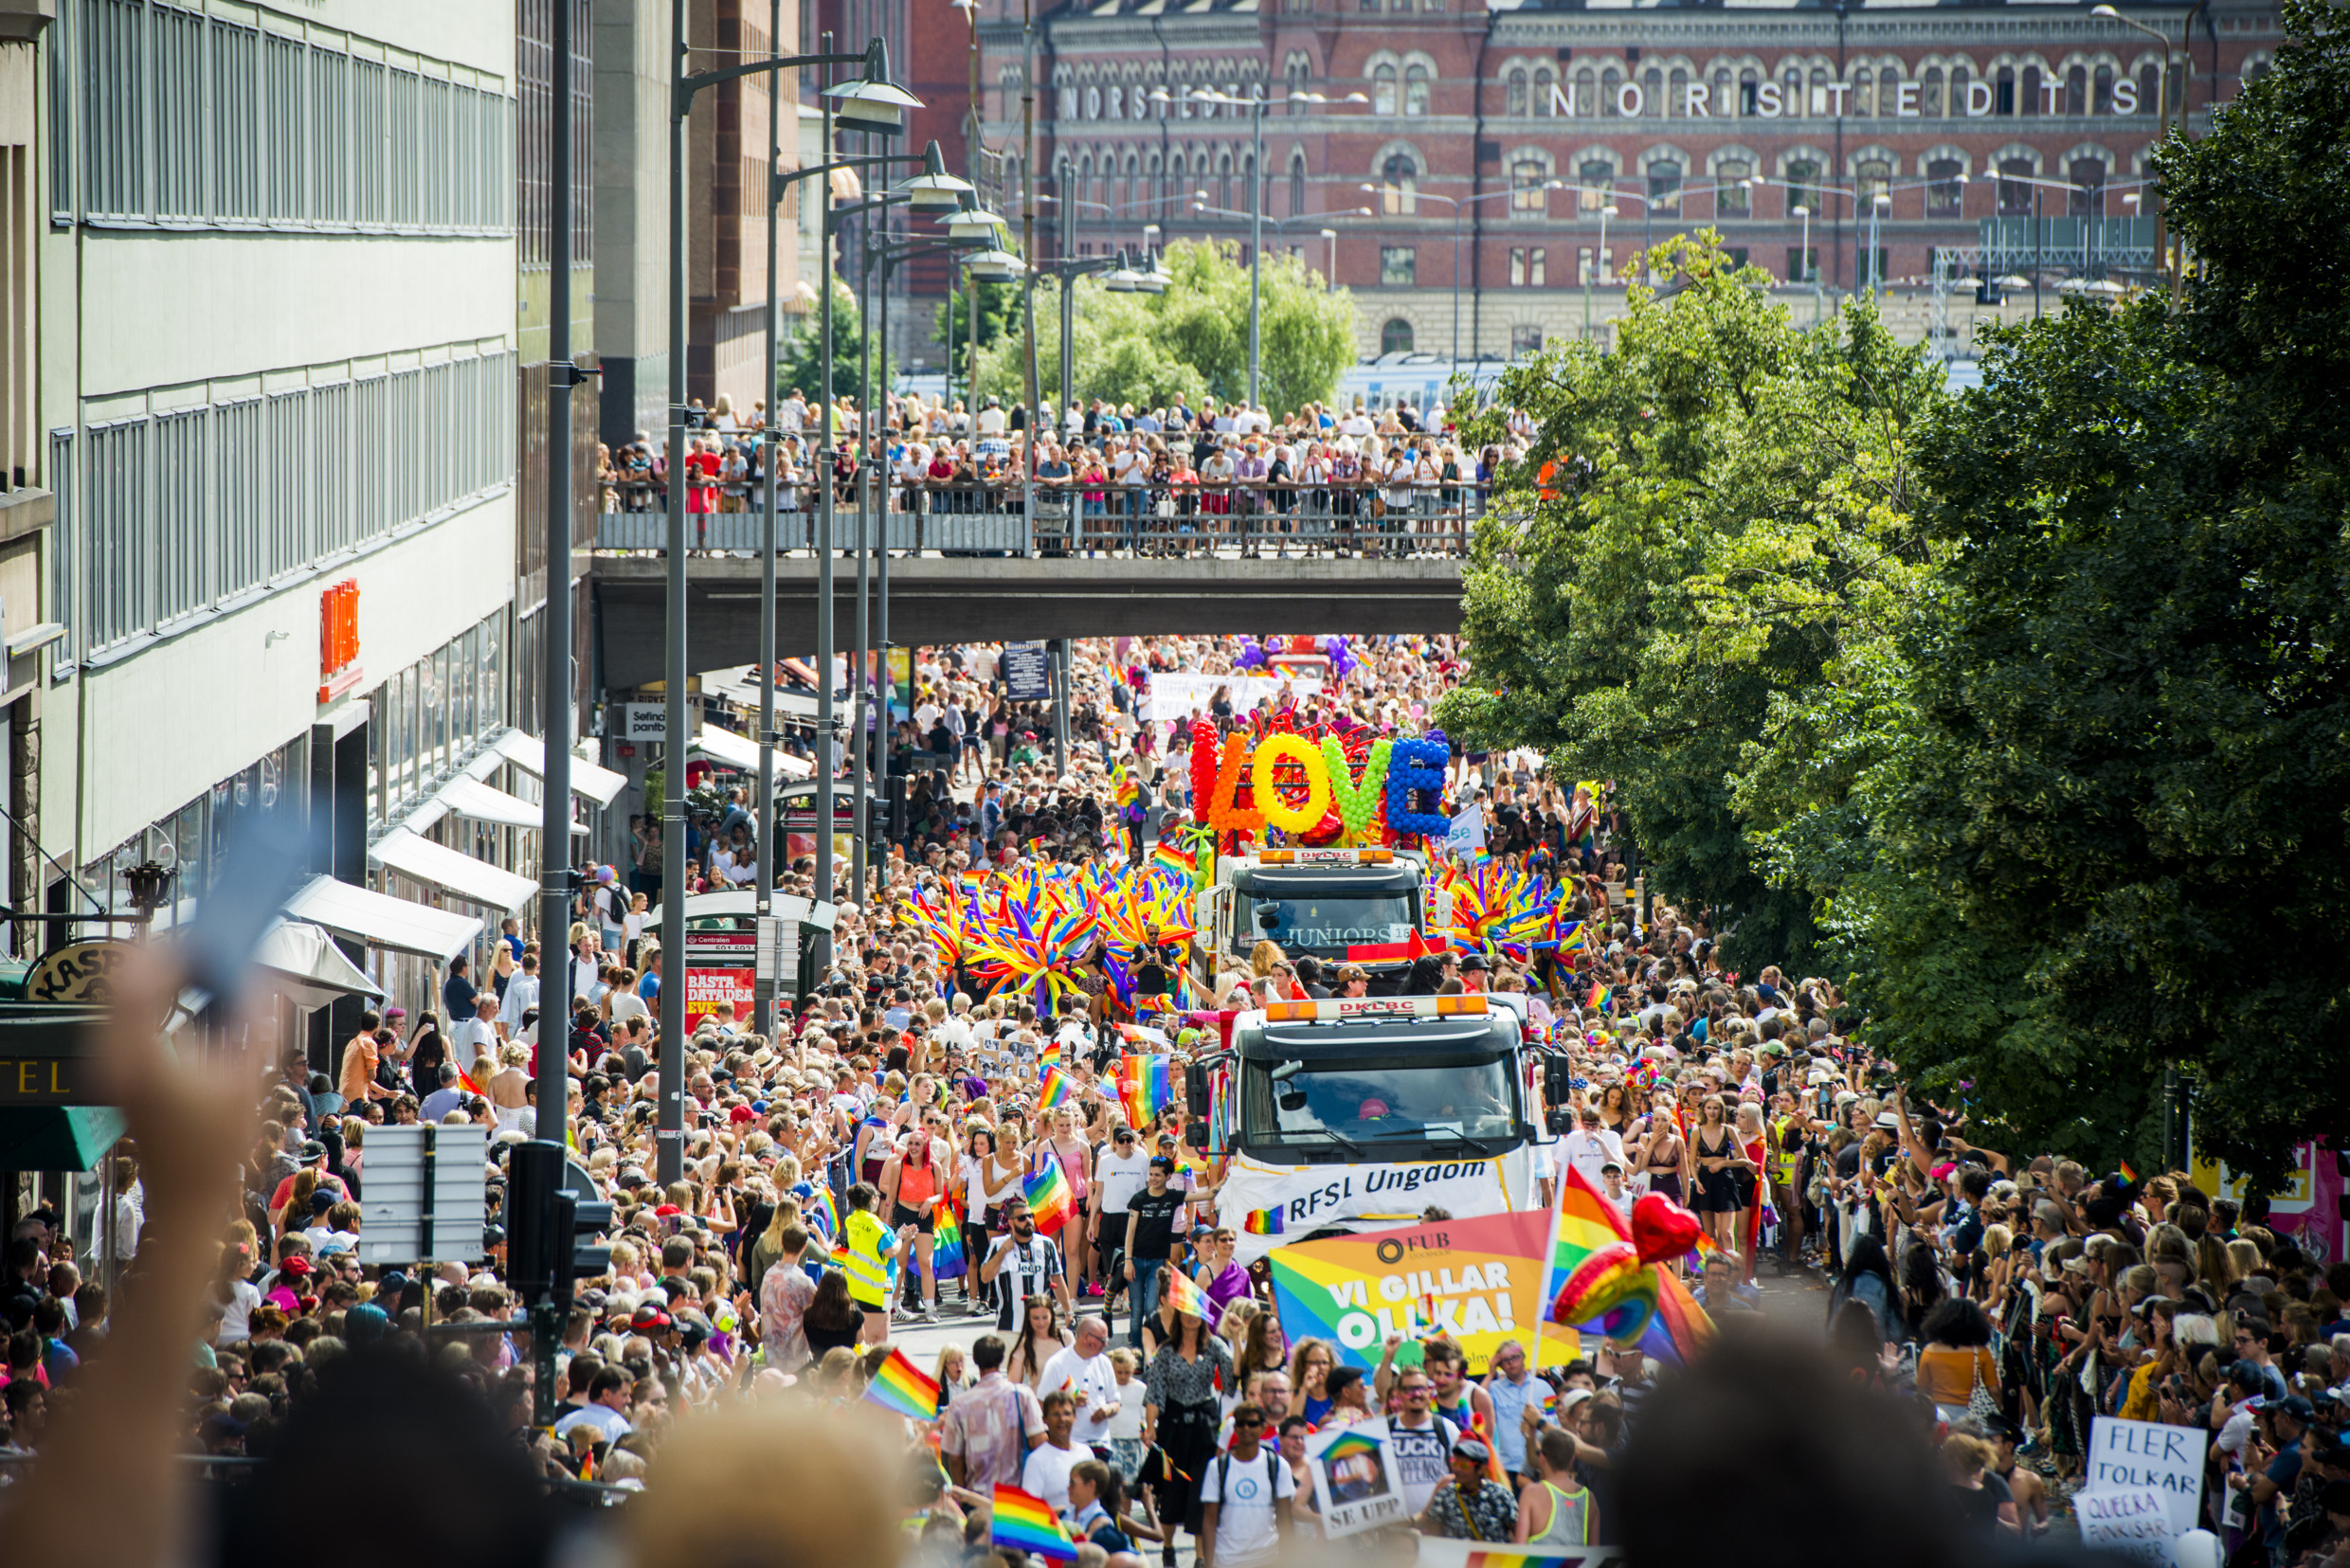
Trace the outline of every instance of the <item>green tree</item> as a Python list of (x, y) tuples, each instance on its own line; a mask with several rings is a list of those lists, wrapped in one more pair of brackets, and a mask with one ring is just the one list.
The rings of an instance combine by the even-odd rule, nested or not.
[(1873, 1032), (1907, 1065), (1944, 1082), (1970, 1081), (2023, 1145), (2143, 1159), (2155, 1139), (2162, 1069), (2177, 1066), (2192, 1085), (2196, 1148), (2272, 1176), (2301, 1138), (2350, 1134), (2350, 1080), (2339, 1050), (2348, 997), (2339, 937), (2350, 914), (2350, 687), (2345, 687), (2345, 522), (2350, 520), (2350, 230), (2341, 220), (2350, 158), (2350, 23), (2328, 7), (2288, 0), (2277, 65), (2215, 114), (2208, 137), (2166, 142), (2155, 157), (2169, 220), (2197, 259), (2186, 311), (2173, 314), (2160, 291), (2114, 313), (2087, 305), (1998, 337), (1983, 383), (1921, 452), (1937, 571), (1905, 637), (1908, 696), (1858, 788), (1872, 842), (1837, 911), (1865, 957)]
[(939, 313), (931, 339), (942, 345), (952, 343), (953, 356), (949, 370), (958, 381), (967, 373), (972, 342), (970, 337), (971, 297), (975, 288), (977, 296), (978, 347), (983, 350), (999, 342), (1006, 333), (1018, 332), (1019, 289), (1011, 284), (959, 279), (957, 289), (948, 297), (947, 308)]
[[(833, 279), (833, 390), (836, 395), (856, 398), (860, 392), (859, 345), (864, 324), (854, 294), (839, 277)], [(798, 333), (781, 345), (777, 375), (778, 402), (797, 387), (814, 401), (822, 384), (821, 357), (822, 339), (820, 313), (811, 312)], [(888, 361), (879, 359), (870, 369), (875, 388), (887, 386)]]
[(1473, 677), (1439, 706), (1446, 730), (1479, 747), (1539, 747), (1559, 779), (1613, 778), (1657, 886), (1672, 898), (1712, 908), (1734, 964), (1807, 963), (1812, 955), (1811, 894), (1799, 885), (1771, 877), (1758, 836), (1777, 824), (1744, 810), (1736, 792), (1742, 769), (1759, 764), (1772, 713), (1832, 681), (1853, 646), (1889, 637), (1926, 562), (1913, 510), (1916, 431), (1943, 400), (1939, 368), (1893, 344), (1865, 302), (1814, 331), (1799, 331), (1707, 233), (1668, 242), (1653, 261), (1674, 286), (1669, 301), (1636, 286), (1613, 352), (1573, 342), (1509, 370), (1471, 441), (1503, 440), (1499, 409), (1524, 407), (1541, 426), (1523, 463), (1504, 480), (1531, 519), (1487, 521), (1466, 576), (1464, 617)]
[[(1079, 398), (1158, 406), (1173, 398), (1238, 400), (1246, 394), (1249, 275), (1229, 247), (1184, 242), (1169, 246), (1163, 259), (1175, 282), (1162, 295), (1112, 293), (1091, 275), (1075, 282), (1073, 386)], [(1279, 412), (1331, 399), (1341, 371), (1353, 360), (1353, 303), (1346, 291), (1327, 291), (1298, 261), (1268, 256), (1261, 272), (1260, 394), (1267, 407)], [(980, 351), (979, 389), (1015, 402), (1021, 392), (1024, 343), (1016, 315), (1004, 337)], [(1056, 399), (1058, 381), (1058, 282), (1040, 278), (1035, 300), (1039, 392)]]

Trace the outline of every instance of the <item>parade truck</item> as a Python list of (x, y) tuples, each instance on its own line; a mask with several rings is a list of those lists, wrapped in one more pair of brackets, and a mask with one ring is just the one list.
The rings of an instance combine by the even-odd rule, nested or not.
[(1201, 891), (1195, 914), (1195, 977), (1209, 990), (1220, 971), (1243, 970), (1257, 943), (1272, 940), (1291, 958), (1311, 955), (1330, 966), (1354, 962), (1368, 970), (1372, 995), (1399, 992), (1413, 959), (1440, 946), (1426, 933), (1450, 923), (1449, 893), (1435, 886), (1423, 856), (1382, 848), (1265, 849), (1218, 860), (1214, 884)]
[(1238, 1234), (1238, 1257), (1248, 1264), (1287, 1241), (1418, 1223), (1432, 1206), (1458, 1219), (1538, 1207), (1534, 1145), (1550, 1142), (1546, 1100), (1566, 1095), (1568, 1068), (1528, 1026), (1523, 996), (1463, 994), (1282, 1001), (1235, 1019), (1229, 1046), (1197, 1057), (1185, 1072), (1191, 1144), (1221, 1167), (1215, 1197), (1220, 1222)]

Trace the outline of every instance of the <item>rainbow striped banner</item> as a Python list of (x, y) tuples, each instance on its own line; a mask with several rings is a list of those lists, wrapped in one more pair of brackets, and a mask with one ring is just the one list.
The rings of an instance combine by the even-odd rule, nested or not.
[(1030, 1174), (1023, 1181), (1023, 1196), (1035, 1217), (1038, 1233), (1050, 1236), (1064, 1227), (1076, 1217), (1076, 1205), (1073, 1191), (1058, 1160), (1048, 1154), (1040, 1169)]
[(1040, 1106), (1048, 1110), (1075, 1101), (1078, 1091), (1076, 1081), (1059, 1066), (1047, 1064), (1041, 1074)]
[(863, 1399), (908, 1418), (926, 1422), (937, 1418), (941, 1385), (913, 1366), (901, 1350), (893, 1349), (864, 1392)]
[(962, 1277), (967, 1268), (967, 1259), (962, 1238), (960, 1217), (951, 1201), (942, 1201), (933, 1212), (932, 1239), (932, 1269), (934, 1279), (943, 1280)]
[(990, 1522), (990, 1543), (1061, 1560), (1076, 1560), (1076, 1546), (1051, 1507), (1041, 1500), (1018, 1487), (999, 1484), (994, 1487)]

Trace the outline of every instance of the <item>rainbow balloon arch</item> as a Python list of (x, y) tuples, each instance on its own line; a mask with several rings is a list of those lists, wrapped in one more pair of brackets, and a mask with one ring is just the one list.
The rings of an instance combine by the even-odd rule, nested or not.
[[(940, 967), (962, 976), (984, 994), (1025, 996), (1049, 1014), (1081, 1002), (1087, 992), (1075, 972), (1086, 963), (1097, 963), (1119, 1009), (1129, 1016), (1204, 1007), (1184, 960), (1195, 936), (1195, 894), (1214, 880), (1216, 859), (1263, 846), (1400, 848), (1430, 851), (1430, 886), (1449, 896), (1436, 901), (1427, 941), (1430, 951), (1473, 952), (1529, 964), (1554, 954), (1553, 973), (1586, 947), (1586, 933), (1567, 911), (1574, 886), (1509, 857), (1440, 853), (1453, 823), (1445, 786), (1453, 751), (1446, 736), (1392, 737), (1300, 722), (1294, 710), (1283, 710), (1220, 736), (1215, 724), (1195, 721), (1190, 735), (1191, 818), (1170, 820), (1148, 858), (1122, 865), (1056, 863), (1039, 856), (978, 871), (900, 899), (898, 916), (929, 941)], [(1166, 977), (1164, 990), (1144, 994), (1140, 985), (1154, 964)]]

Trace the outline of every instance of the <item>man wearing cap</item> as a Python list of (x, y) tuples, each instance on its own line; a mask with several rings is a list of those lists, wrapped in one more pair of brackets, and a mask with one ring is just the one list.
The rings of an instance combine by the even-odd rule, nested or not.
[(1093, 1230), (1106, 1313), (1112, 1311), (1125, 1281), (1122, 1264), (1128, 1230), (1128, 1209), (1130, 1199), (1148, 1184), (1150, 1161), (1132, 1127), (1121, 1124), (1113, 1128), (1109, 1148), (1098, 1154), (1091, 1197), (1094, 1206)]
[(1581, 1172), (1593, 1188), (1603, 1190), (1603, 1167), (1611, 1162), (1623, 1169), (1627, 1162), (1620, 1138), (1616, 1132), (1602, 1126), (1597, 1107), (1587, 1102), (1579, 1108), (1577, 1128), (1563, 1139), (1559, 1156), (1569, 1167)]
[(1517, 1528), (1517, 1500), (1507, 1486), (1492, 1480), (1488, 1470), (1492, 1451), (1483, 1440), (1463, 1436), (1453, 1445), (1450, 1457), (1451, 1477), (1437, 1489), (1415, 1523), (1419, 1534), (1450, 1539), (1497, 1542), (1512, 1541)]
[(1483, 954), (1471, 953), (1460, 962), (1460, 977), (1465, 993), (1481, 994), (1489, 991), (1490, 966)]
[(2225, 1482), (2230, 1489), (2243, 1492), (2250, 1505), (2257, 1510), (2256, 1533), (2265, 1546), (2273, 1568), (2283, 1568), (2286, 1523), (2278, 1503), (2291, 1496), (2305, 1462), (2301, 1441), (2314, 1419), (2314, 1407), (2301, 1396), (2256, 1400), (2253, 1407), (2268, 1422), (2275, 1455), (2257, 1475), (2246, 1469), (2231, 1473)]

